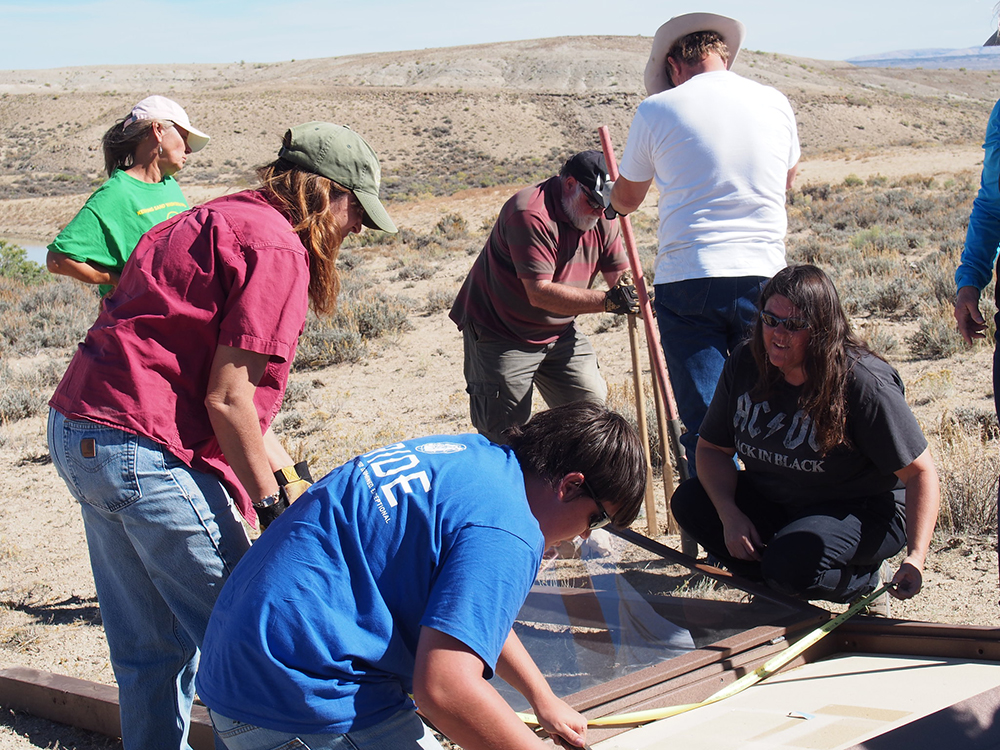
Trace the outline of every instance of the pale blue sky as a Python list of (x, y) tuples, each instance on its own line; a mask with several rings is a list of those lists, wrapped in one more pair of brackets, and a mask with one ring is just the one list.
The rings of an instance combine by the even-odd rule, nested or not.
[(33, 69), (69, 66), (150, 63), (186, 63), (265, 62), (571, 35), (650, 35), (672, 15), (694, 11), (713, 11), (741, 19), (748, 27), (747, 48), (829, 60), (903, 49), (980, 46), (995, 27), (994, 0), (838, 0), (821, 3), (814, 0), (721, 0), (703, 3), (638, 0), (407, 0), (289, 0), (22, 0), (16, 3), (0, 2), (0, 69)]

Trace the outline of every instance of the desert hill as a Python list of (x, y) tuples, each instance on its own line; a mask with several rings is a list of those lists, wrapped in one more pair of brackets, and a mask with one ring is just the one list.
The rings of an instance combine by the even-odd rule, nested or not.
[[(642, 74), (652, 40), (641, 37), (574, 37), (262, 64), (87, 67), (31, 71), (0, 71), (0, 237), (46, 244), (102, 180), (99, 137), (139, 99), (153, 92), (176, 98), (213, 141), (178, 176), (186, 194), (194, 203), (250, 182), (249, 169), (273, 157), (285, 127), (316, 118), (345, 123), (364, 134), (381, 156), (391, 215), (407, 232), (383, 247), (368, 233), (347, 243), (339, 261), (357, 287), (370, 289), (384, 307), (407, 310), (408, 323), (355, 361), (295, 373), (278, 428), (294, 454), (309, 459), (318, 475), (358, 452), (411, 435), (469, 430), (460, 338), (446, 312), (497, 210), (517, 185), (553, 173), (569, 153), (598, 146), (596, 127), (607, 124), (620, 154), (635, 106), (643, 99)], [(892, 354), (951, 485), (970, 489), (965, 503), (987, 511), (978, 527), (994, 529), (996, 464), (989, 347), (923, 357), (906, 343), (927, 321), (954, 337), (947, 298), (982, 155), (983, 130), (1000, 87), (990, 71), (880, 69), (743, 50), (734, 70), (786, 92), (797, 115), (804, 156), (798, 187), (789, 201), (791, 257), (822, 263), (844, 277), (842, 290), (863, 333)], [(0, 350), (0, 403), (6, 389), (43, 404), (29, 416), (0, 421), (0, 489), (7, 501), (0, 515), (0, 556), (7, 574), (0, 586), (0, 660), (113, 685), (79, 513), (47, 457), (44, 405), (78, 338), (47, 345), (34, 329), (72, 317), (62, 312), (63, 283), (54, 293), (24, 302), (4, 299), (10, 348)], [(997, 627), (995, 539), (941, 533), (932, 548), (923, 593), (894, 612), (906, 618)], [(78, 750), (108, 750), (121, 744), (6, 710), (0, 713), (0, 748), (59, 747)], [(630, 400), (630, 359), (625, 331), (598, 316), (583, 316), (619, 405)], [(652, 199), (633, 217), (642, 250), (655, 249), (655, 210)], [(73, 323), (84, 329), (95, 310), (87, 298)]]
[[(302, 121), (324, 119), (347, 124), (364, 135), (382, 157), (385, 193), (391, 199), (450, 194), (460, 189), (526, 182), (550, 173), (570, 152), (597, 145), (595, 129), (606, 123), (620, 152), (633, 111), (643, 97), (642, 74), (651, 44), (650, 38), (594, 36), (550, 39), (272, 63), (86, 67), (0, 73), (0, 236), (47, 242), (72, 215), (103, 175), (99, 143), (103, 131), (141, 98), (153, 92), (173, 96), (185, 106), (195, 124), (213, 136), (210, 146), (191, 160), (180, 177), (184, 188), (216, 188), (191, 194), (194, 199), (248, 182), (251, 167), (271, 159), (285, 127)], [(878, 69), (743, 49), (734, 68), (738, 73), (781, 89), (789, 97), (798, 116), (804, 161), (918, 148), (930, 157), (936, 149), (977, 149), (998, 88), (989, 71)]]

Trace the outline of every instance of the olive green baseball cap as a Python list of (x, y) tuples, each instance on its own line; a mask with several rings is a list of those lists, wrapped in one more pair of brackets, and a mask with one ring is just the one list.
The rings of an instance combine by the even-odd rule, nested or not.
[(309, 171), (323, 176), (350, 190), (364, 209), (365, 215), (363, 222), (365, 226), (394, 234), (398, 231), (379, 199), (380, 176), (381, 172), (378, 159), (373, 149), (363, 138), (348, 127), (324, 122), (313, 121), (296, 126), (286, 131), (285, 144), (279, 152), (279, 157)]

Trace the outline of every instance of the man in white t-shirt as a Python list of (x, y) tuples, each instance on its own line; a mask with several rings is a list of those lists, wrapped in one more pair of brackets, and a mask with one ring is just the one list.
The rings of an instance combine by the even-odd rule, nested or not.
[(793, 182), (800, 153), (795, 118), (788, 101), (781, 92), (730, 72), (746, 32), (742, 22), (710, 13), (693, 13), (673, 18), (657, 30), (644, 79), (649, 97), (641, 103), (634, 118), (611, 199), (613, 208), (624, 215), (637, 209), (655, 178), (659, 194), (659, 247), (655, 265), (655, 307), (664, 351), (681, 418), (688, 432), (682, 437), (692, 475), (698, 431), (728, 354), (743, 339), (755, 317), (757, 297), (765, 281), (785, 265), (784, 235), (786, 231), (785, 192)]

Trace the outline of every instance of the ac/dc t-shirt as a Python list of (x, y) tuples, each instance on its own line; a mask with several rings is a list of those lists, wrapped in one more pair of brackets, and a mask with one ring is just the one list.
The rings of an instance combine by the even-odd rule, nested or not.
[(720, 447), (734, 448), (747, 471), (746, 478), (758, 492), (779, 504), (800, 505), (839, 499), (849, 500), (882, 494), (896, 488), (898, 480), (894, 472), (906, 467), (926, 449), (927, 442), (905, 399), (902, 381), (893, 367), (870, 353), (851, 354), (847, 391), (847, 434), (851, 446), (840, 444), (824, 455), (818, 450), (814, 420), (798, 406), (802, 387), (784, 383), (767, 399), (750, 396), (759, 376), (750, 348), (744, 344), (735, 350), (726, 365), (707, 414), (700, 428), (700, 437)]

